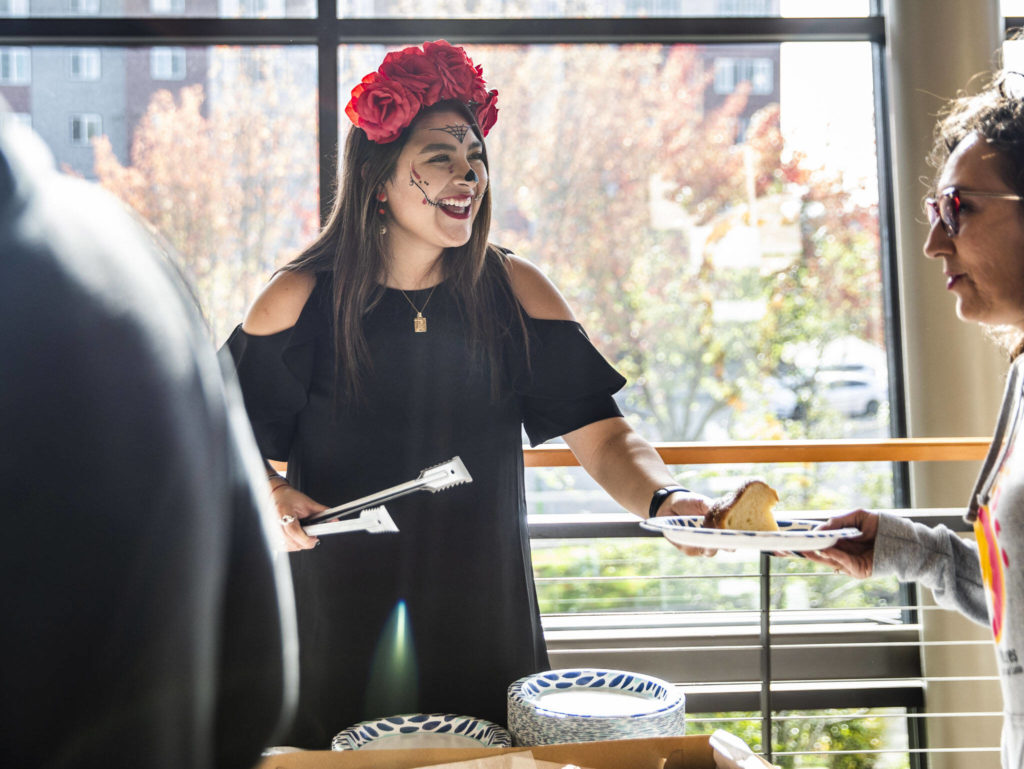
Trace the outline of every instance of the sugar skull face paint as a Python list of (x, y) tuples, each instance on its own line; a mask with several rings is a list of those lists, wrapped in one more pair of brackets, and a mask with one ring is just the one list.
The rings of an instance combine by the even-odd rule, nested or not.
[(480, 186), (473, 194), (473, 200), (479, 200), (484, 192), (485, 184), (479, 185), (481, 177), (476, 170), (479, 166), (486, 180), (486, 169), (483, 162), (483, 149), (481, 143), (466, 124), (448, 125), (433, 127), (427, 130), (450, 134), (459, 144), (433, 143), (427, 144), (417, 156), (410, 161), (409, 184), (421, 192), (424, 205), (458, 207), (436, 194), (435, 190), (442, 188), (445, 183), (454, 180), (443, 177), (456, 177), (467, 166), (461, 181)]
[(488, 178), (482, 141), (457, 111), (442, 111), (421, 117), (398, 158), (395, 176), (386, 186), (389, 213), (388, 236), (392, 249), (397, 249), (406, 243), (428, 244), (442, 248), (465, 244), (472, 233), (473, 222), (487, 188)]
[(469, 126), (465, 124), (461, 124), (457, 125), (447, 125), (442, 128), (434, 130), (440, 130), (450, 134), (461, 144), (464, 140), (466, 134), (469, 130)]

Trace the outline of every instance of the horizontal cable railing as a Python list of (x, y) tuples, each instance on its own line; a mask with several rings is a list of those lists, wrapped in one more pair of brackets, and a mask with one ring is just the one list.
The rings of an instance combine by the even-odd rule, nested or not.
[[(971, 712), (923, 712), (928, 688), (992, 685), (999, 677), (982, 671), (948, 669), (931, 673), (922, 668), (922, 654), (933, 652), (985, 660), (993, 654), (988, 638), (930, 637), (922, 625), (947, 610), (937, 606), (889, 600), (882, 605), (847, 606), (813, 605), (762, 607), (767, 590), (824, 579), (847, 580), (807, 562), (807, 567), (783, 572), (775, 559), (753, 557), (724, 565), (721, 573), (594, 573), (536, 577), (538, 591), (572, 590), (561, 611), (561, 598), (542, 617), (554, 667), (608, 667), (646, 672), (678, 685), (687, 697), (688, 721), (698, 729), (758, 722), (770, 732), (773, 723), (847, 723), (862, 717), (849, 711), (861, 709), (871, 718), (906, 724), (909, 744), (879, 745), (862, 750), (828, 749), (829, 756), (902, 756), (915, 768), (926, 755), (997, 753), (997, 741), (968, 748), (920, 743), (914, 723), (941, 732), (958, 717), (986, 724), (1001, 717), (992, 706)], [(990, 438), (956, 438), (655, 444), (660, 456), (669, 466), (855, 462), (955, 462), (983, 460)], [(638, 518), (628, 513), (558, 513), (530, 514), (528, 521), (535, 547), (557, 547), (580, 540), (631, 539), (648, 542), (662, 534), (641, 528)], [(699, 594), (701, 583), (726, 582), (750, 593), (748, 608), (703, 606), (659, 612), (657, 596), (633, 595), (633, 607), (611, 611), (603, 593), (621, 583), (650, 592), (692, 584)], [(962, 507), (884, 510), (931, 526), (943, 524), (958, 532), (970, 532)], [(524, 464), (530, 468), (573, 467), (579, 462), (566, 445), (524, 448)], [(815, 754), (814, 750), (799, 750), (777, 733), (775, 758)], [(846, 510), (784, 511), (787, 517), (825, 520)], [(758, 601), (757, 585), (765, 587)]]

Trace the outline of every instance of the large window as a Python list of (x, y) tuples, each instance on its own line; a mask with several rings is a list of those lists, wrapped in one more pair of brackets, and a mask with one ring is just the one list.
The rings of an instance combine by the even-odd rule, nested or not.
[[(25, 3), (26, 16), (182, 16), (173, 38), (122, 39), (123, 24), (83, 42), (54, 18), (30, 45), (0, 48), (0, 91), (50, 145), (58, 163), (112, 190), (154, 224), (174, 250), (221, 344), (269, 275), (314, 238), (334, 186), (337, 142), (349, 128), (342, 112), (350, 88), (408, 34), (474, 40), (465, 46), (501, 94), (501, 118), (488, 140), (495, 204), (492, 239), (539, 265), (557, 284), (596, 344), (630, 381), (618, 399), (631, 424), (654, 442), (872, 439), (898, 433), (898, 392), (891, 391), (890, 247), (883, 239), (885, 147), (876, 110), (884, 29), (866, 0), (617, 0), (554, 2), (524, 0), (338, 0), (338, 18), (316, 18), (312, 0), (156, 0), (127, 5), (89, 0)], [(776, 716), (769, 735), (785, 766), (810, 765), (787, 753), (836, 753), (816, 765), (910, 767), (922, 690), (914, 597), (888, 579), (852, 583), (807, 563), (725, 553), (707, 561), (683, 558), (663, 540), (643, 534), (579, 469), (548, 466), (527, 471), (538, 592), (555, 664), (570, 666), (604, 661), (661, 675), (686, 688), (693, 732), (725, 724), (758, 745), (763, 736), (759, 709)], [(901, 506), (902, 481), (889, 462), (678, 465), (680, 482), (715, 497), (751, 475), (764, 476), (781, 492), (783, 512)], [(761, 648), (774, 648), (774, 702), (766, 698)], [(734, 36), (736, 17), (748, 17), (755, 34)], [(102, 67), (80, 46), (102, 45)], [(762, 629), (764, 607), (772, 609), (771, 634)], [(840, 669), (833, 658), (840, 647), (851, 651)], [(530, 16), (548, 18), (543, 26), (517, 24)], [(812, 35), (799, 22), (822, 16)]]

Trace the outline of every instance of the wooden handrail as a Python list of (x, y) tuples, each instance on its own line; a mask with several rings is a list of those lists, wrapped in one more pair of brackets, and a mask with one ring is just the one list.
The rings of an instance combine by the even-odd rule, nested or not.
[[(973, 461), (984, 459), (991, 439), (987, 437), (971, 438), (921, 438), (870, 440), (823, 440), (708, 443), (702, 442), (672, 443), (654, 443), (655, 448), (668, 465), (832, 462), (899, 461)], [(565, 444), (523, 449), (525, 467), (565, 467), (578, 466), (578, 460)], [(270, 461), (279, 472), (286, 472), (286, 462)]]
[[(871, 440), (823, 440), (705, 443), (656, 443), (655, 447), (665, 462), (672, 465), (762, 463), (844, 462), (889, 461), (970, 461), (984, 459), (991, 439), (987, 437), (972, 438), (918, 438)], [(566, 467), (580, 464), (569, 448), (563, 445), (524, 448), (524, 462), (527, 467)]]

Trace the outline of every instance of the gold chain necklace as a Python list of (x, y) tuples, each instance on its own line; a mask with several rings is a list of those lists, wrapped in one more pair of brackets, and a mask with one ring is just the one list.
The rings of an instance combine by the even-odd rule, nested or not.
[(433, 294), (437, 286), (436, 284), (431, 290), (424, 303), (422, 309), (417, 307), (408, 296), (404, 290), (399, 289), (416, 314), (413, 324), (414, 333), (427, 333), (427, 320), (424, 316), (423, 313)]

